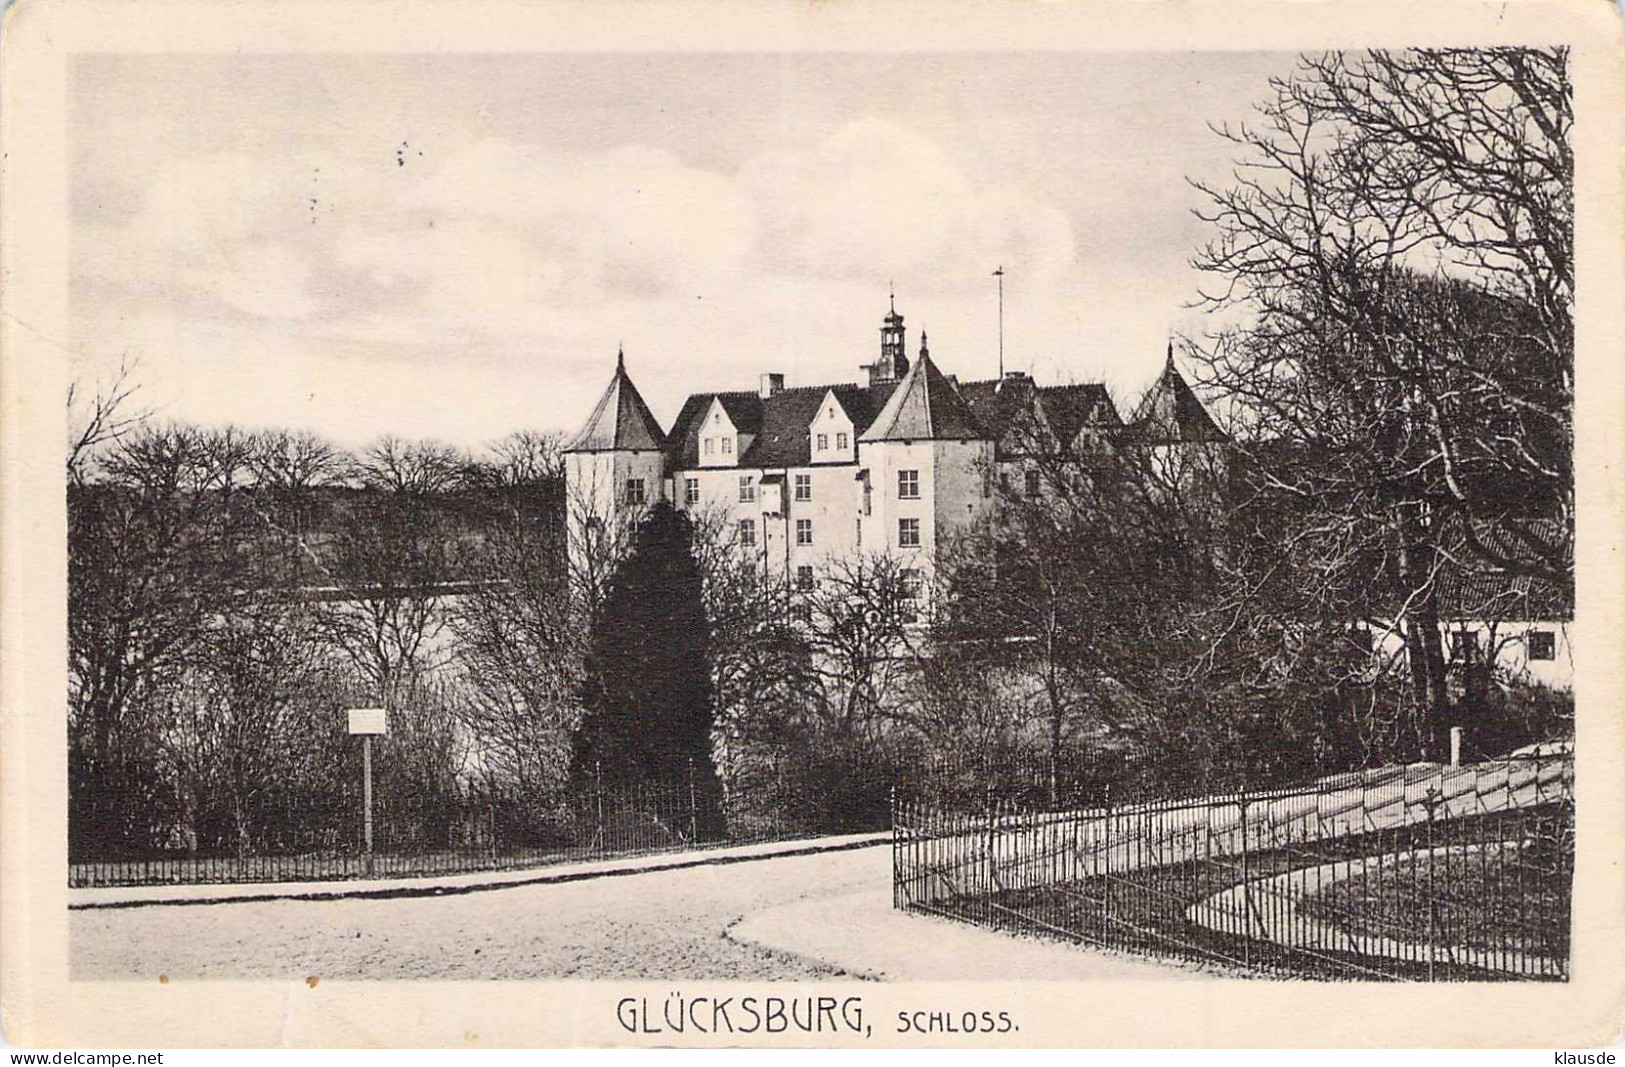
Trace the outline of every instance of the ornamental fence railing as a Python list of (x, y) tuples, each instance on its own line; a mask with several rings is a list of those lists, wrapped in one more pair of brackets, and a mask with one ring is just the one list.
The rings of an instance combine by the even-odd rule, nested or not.
[(1425, 764), (1363, 771), (1284, 788), (1175, 800), (1122, 800), (1103, 790), (1083, 803), (1058, 802), (1040, 779), (1012, 789), (1008, 773), (978, 793), (965, 766), (932, 765), (903, 777), (893, 795), (893, 905), (989, 927), (1195, 961), (1262, 975), (1344, 980), (1564, 980), (1568, 976), (1574, 833), (1573, 756), (1562, 754), (1455, 766)]
[[(466, 784), (441, 794), (374, 792), (372, 852), (365, 851), (361, 791), (346, 789), (315, 797), (292, 789), (205, 817), (154, 819), (149, 798), (104, 797), (69, 840), (69, 887), (305, 881), (406, 877), (521, 868), (642, 853), (784, 840), (822, 835), (886, 830), (892, 766), (878, 762), (846, 768), (839, 791), (832, 792), (787, 773), (758, 773), (725, 789), (693, 777), (615, 784), (593, 779), (569, 789), (544, 792), (477, 788)], [(125, 832), (114, 847), (96, 826), (137, 820), (156, 825), (137, 846)]]

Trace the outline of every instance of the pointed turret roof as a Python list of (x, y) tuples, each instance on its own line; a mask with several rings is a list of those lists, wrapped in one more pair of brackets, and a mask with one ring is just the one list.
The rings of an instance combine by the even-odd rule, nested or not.
[(923, 349), (919, 358), (899, 383), (867, 431), (862, 434), (860, 441), (955, 439), (984, 438), (988, 436), (977, 421), (955, 384), (938, 370), (928, 352)]
[(1129, 433), (1133, 439), (1146, 444), (1225, 441), (1229, 438), (1218, 426), (1175, 366), (1171, 341), (1163, 372), (1137, 405), (1129, 422)]
[(624, 351), (618, 352), (615, 372), (607, 388), (583, 426), (564, 448), (568, 452), (586, 452), (624, 450), (659, 450), (665, 448), (665, 435), (625, 370)]

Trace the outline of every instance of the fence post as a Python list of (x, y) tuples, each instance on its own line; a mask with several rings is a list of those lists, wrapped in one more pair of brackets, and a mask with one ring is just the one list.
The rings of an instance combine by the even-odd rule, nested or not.
[(1459, 767), (1461, 762), (1461, 754), (1463, 738), (1463, 728), (1459, 726), (1450, 728), (1450, 767)]
[(690, 845), (697, 844), (697, 809), (694, 776), (694, 762), (691, 756), (687, 763), (688, 789), (690, 804)]
[(595, 831), (590, 848), (603, 849), (605, 834), (603, 804), (603, 791), (601, 769), (601, 760), (595, 760), (594, 781)]
[(1241, 843), (1242, 893), (1242, 927), (1244, 964), (1251, 967), (1251, 947), (1253, 938), (1250, 883), (1251, 880), (1247, 817), (1249, 801), (1244, 787), (1239, 800)]
[(1110, 877), (1111, 866), (1110, 861), (1115, 834), (1115, 820), (1113, 804), (1112, 785), (1108, 782), (1105, 788), (1105, 818), (1103, 846), (1099, 851), (1103, 869), (1095, 873), (1100, 885), (1101, 899), (1100, 924), (1100, 940), (1102, 944), (1110, 944), (1109, 933), (1109, 907), (1111, 886)]

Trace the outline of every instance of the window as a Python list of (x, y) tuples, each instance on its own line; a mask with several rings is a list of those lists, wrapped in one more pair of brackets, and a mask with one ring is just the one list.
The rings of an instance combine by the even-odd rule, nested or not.
[(814, 590), (814, 579), (813, 568), (808, 565), (797, 566), (797, 589), (804, 592)]
[(828, 434), (821, 433), (816, 436), (816, 447), (818, 451), (825, 451), (828, 447)]
[(1528, 633), (1526, 639), (1529, 661), (1555, 661), (1555, 633), (1547, 630), (1533, 630)]
[(691, 505), (699, 502), (699, 478), (690, 477), (685, 479), (685, 499), (686, 503)]
[(920, 547), (920, 520), (916, 518), (901, 518), (899, 522), (899, 532), (898, 543), (900, 547)]
[(906, 569), (899, 572), (899, 598), (901, 602), (899, 606), (901, 618), (904, 623), (912, 623), (918, 620), (918, 600), (920, 593), (920, 571), (912, 569)]
[(838, 450), (846, 450), (848, 447), (848, 435), (844, 432), (840, 432), (836, 434), (836, 446)]
[(628, 504), (639, 505), (646, 503), (645, 490), (645, 480), (641, 478), (628, 478), (626, 482), (625, 500)]
[(724, 437), (721, 439), (722, 445), (722, 454), (731, 454), (732, 450), (733, 440), (731, 437)]
[(809, 546), (813, 544), (812, 525), (811, 519), (797, 519), (796, 524), (796, 546)]
[(794, 500), (799, 501), (811, 501), (811, 478), (809, 474), (797, 474), (794, 478)]
[(715, 438), (709, 437), (704, 438), (704, 454), (712, 456), (715, 452)]
[(919, 494), (918, 470), (898, 470), (898, 494), (900, 499), (919, 499)]
[(740, 476), (739, 481), (738, 502), (747, 503), (754, 502), (756, 498), (756, 489), (753, 476)]
[(756, 541), (754, 520), (746, 519), (738, 521), (738, 543), (744, 547), (754, 546)]
[(863, 526), (861, 516), (855, 520), (855, 542), (857, 547), (861, 548), (863, 541)]
[(1025, 472), (1025, 495), (1029, 498), (1036, 498), (1041, 494), (1040, 475), (1038, 471), (1034, 470), (1029, 470)]
[(1450, 653), (1452, 660), (1464, 663), (1471, 663), (1476, 659), (1476, 655), (1479, 650), (1476, 634), (1471, 631), (1461, 629), (1450, 632)]

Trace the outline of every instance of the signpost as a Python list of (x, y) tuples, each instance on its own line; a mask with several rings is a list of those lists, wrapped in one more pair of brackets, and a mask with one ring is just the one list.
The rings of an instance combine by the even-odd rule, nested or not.
[(363, 779), (365, 874), (370, 878), (374, 872), (372, 801), (372, 775), (371, 742), (372, 736), (387, 734), (387, 711), (383, 708), (357, 708), (348, 710), (348, 734), (363, 736)]

